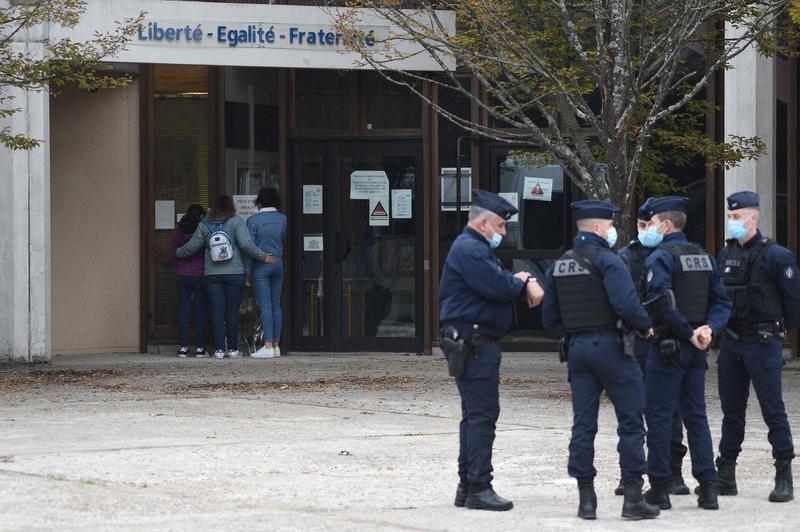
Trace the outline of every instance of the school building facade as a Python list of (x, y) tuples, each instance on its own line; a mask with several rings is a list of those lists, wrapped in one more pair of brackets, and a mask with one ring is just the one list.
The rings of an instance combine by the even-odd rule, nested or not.
[[(7, 121), (11, 129), (45, 141), (40, 148), (27, 152), (0, 149), (0, 228), (0, 298), (0, 360), (46, 361), (54, 354), (146, 351), (177, 341), (177, 310), (171, 242), (176, 221), (191, 203), (209, 204), (219, 194), (232, 195), (246, 216), (260, 186), (277, 186), (290, 228), (287, 240), (283, 348), (291, 352), (326, 351), (430, 353), (438, 341), (437, 294), (441, 263), (466, 219), (466, 210), (456, 210), (456, 168), (461, 168), (461, 197), (466, 201), (473, 186), (504, 194), (521, 208), (498, 255), (507, 267), (541, 274), (545, 265), (569, 246), (573, 232), (568, 206), (579, 194), (559, 167), (527, 168), (509, 153), (522, 148), (471, 137), (439, 116), (418, 98), (390, 83), (344, 51), (332, 26), (330, 11), (301, 2), (211, 2), (155, 0), (89, 0), (86, 14), (70, 35), (79, 40), (145, 10), (144, 27), (112, 62), (115, 71), (133, 76), (127, 88), (86, 92), (67, 87), (57, 95), (17, 91), (13, 105), (22, 110)], [(759, 135), (769, 149), (765, 156), (724, 172), (707, 170), (703, 164), (682, 169), (678, 181), (691, 196), (690, 235), (714, 252), (724, 240), (724, 196), (746, 187), (762, 194), (763, 230), (796, 251), (798, 242), (798, 60), (780, 56), (765, 58), (752, 51), (735, 58), (733, 70), (715, 77), (706, 92), (722, 110), (708, 119), (707, 132), (717, 138)], [(552, 349), (552, 340), (543, 332), (538, 312), (519, 302), (515, 327), (505, 340), (507, 349), (522, 351)], [(488, 121), (469, 100), (421, 82), (419, 90), (459, 116)], [(63, 28), (43, 28), (15, 36), (17, 51), (43, 54), (42, 39), (66, 35)], [(420, 53), (397, 67), (430, 72), (442, 67)], [(373, 13), (363, 12), (363, 31), (385, 31), (386, 23)], [(534, 180), (543, 184), (540, 197), (531, 197), (524, 186)], [(464, 86), (479, 91), (476, 81), (463, 77)], [(455, 32), (453, 13), (441, 14)]]

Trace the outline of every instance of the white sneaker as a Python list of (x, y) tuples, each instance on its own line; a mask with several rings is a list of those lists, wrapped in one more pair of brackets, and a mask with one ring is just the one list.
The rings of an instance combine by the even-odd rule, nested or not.
[(273, 348), (267, 348), (266, 346), (262, 346), (260, 349), (250, 355), (253, 358), (271, 358), (275, 356)]
[(214, 357), (218, 359), (221, 359), (225, 357), (226, 356), (226, 352), (223, 350), (216, 350), (214, 353)]
[(180, 358), (186, 358), (189, 351), (189, 350), (188, 346), (181, 346), (177, 351), (177, 356)]
[(236, 358), (241, 356), (239, 350), (229, 350), (227, 354), (229, 358)]
[(274, 352), (274, 356), (276, 357), (280, 357), (281, 353), (280, 352), (280, 348), (277, 346), (276, 346), (273, 348)]

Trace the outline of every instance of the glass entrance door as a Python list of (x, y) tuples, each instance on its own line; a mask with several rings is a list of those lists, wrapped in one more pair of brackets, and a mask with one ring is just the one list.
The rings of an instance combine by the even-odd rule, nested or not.
[(422, 248), (423, 236), (420, 169), (421, 147), (419, 142), (398, 142), (298, 142), (293, 145), (293, 189), (295, 219), (293, 224), (294, 262), (297, 266), (293, 289), (293, 333), (296, 349), (364, 351), (420, 351), (422, 328), (417, 326), (417, 317), (422, 315)]

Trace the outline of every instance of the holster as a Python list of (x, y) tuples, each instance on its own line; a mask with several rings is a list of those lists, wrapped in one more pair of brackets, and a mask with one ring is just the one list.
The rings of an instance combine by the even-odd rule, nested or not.
[(674, 338), (662, 338), (658, 344), (659, 352), (664, 362), (668, 363), (678, 361), (680, 357), (680, 344), (678, 340)]
[(568, 361), (569, 339), (567, 336), (564, 336), (559, 339), (558, 346), (558, 350), (559, 362), (563, 364)]
[(447, 358), (449, 375), (453, 377), (459, 377), (464, 371), (467, 358), (471, 350), (470, 347), (465, 340), (454, 327), (446, 326), (441, 329), (441, 344)]

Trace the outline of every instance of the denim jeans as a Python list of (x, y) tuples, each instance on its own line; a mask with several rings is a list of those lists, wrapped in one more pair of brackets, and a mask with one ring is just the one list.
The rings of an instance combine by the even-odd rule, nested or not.
[(281, 300), (281, 293), (284, 274), (282, 260), (272, 264), (255, 264), (251, 275), (251, 279), (263, 326), (263, 342), (279, 342), (282, 325)]
[(203, 347), (205, 344), (205, 303), (204, 282), (203, 277), (199, 276), (177, 275), (176, 280), (179, 307), (178, 322), (179, 340), (181, 346), (189, 346), (188, 336), (189, 314), (193, 301), (195, 321), (196, 337), (195, 347)]
[(244, 289), (244, 274), (224, 274), (220, 275), (206, 275), (205, 284), (211, 311), (211, 322), (216, 350), (226, 350), (226, 345), (225, 341), (227, 336), (227, 350), (238, 350), (239, 338), (239, 309)]

